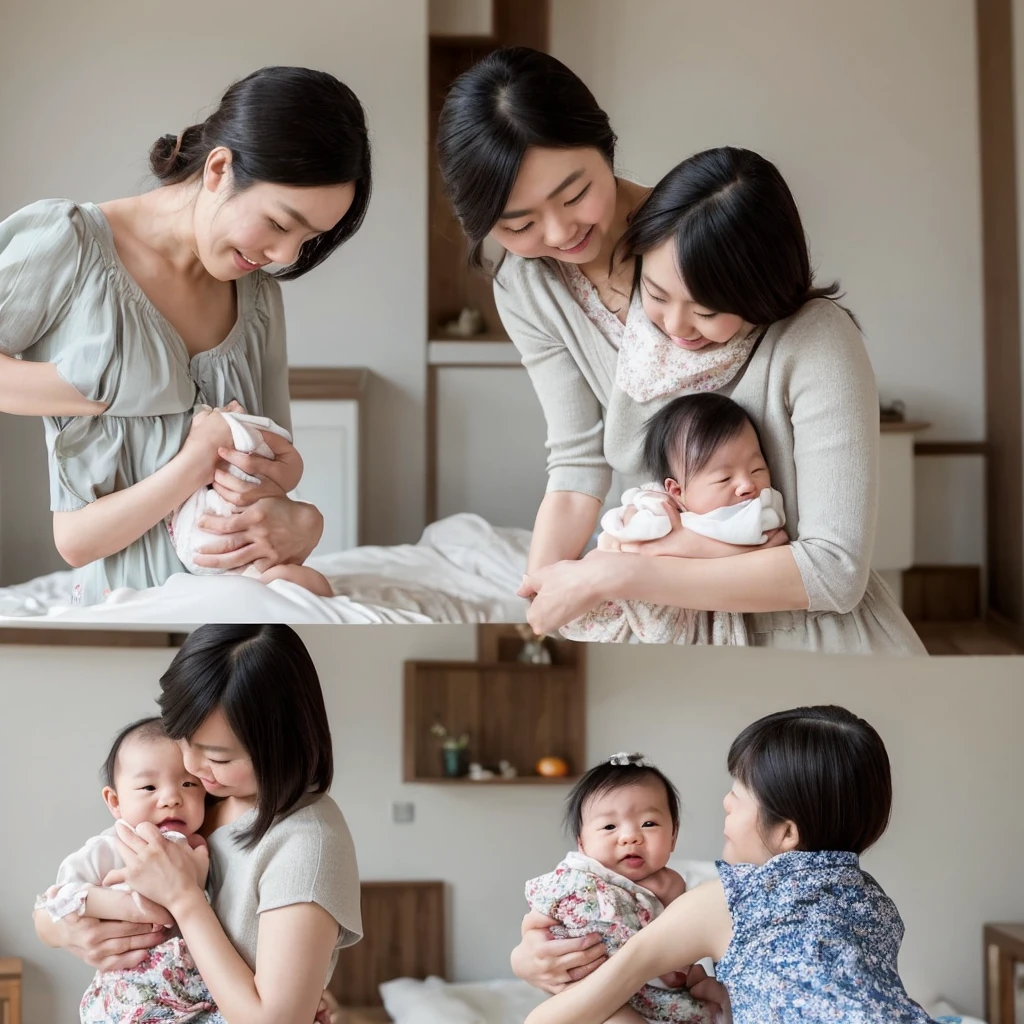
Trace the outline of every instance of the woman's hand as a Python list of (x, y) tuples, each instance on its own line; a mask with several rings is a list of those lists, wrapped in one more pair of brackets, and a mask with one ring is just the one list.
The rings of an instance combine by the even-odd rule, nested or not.
[(319, 542), (323, 529), (323, 517), (314, 506), (282, 497), (265, 497), (240, 512), (229, 516), (202, 516), (199, 521), (199, 529), (221, 535), (221, 541), (216, 545), (207, 545), (196, 554), (195, 561), (199, 566), (224, 570), (240, 569), (252, 564), (259, 573), (280, 564), (302, 564)]
[(524, 576), (518, 597), (533, 598), (527, 616), (530, 625), (538, 635), (551, 633), (598, 605), (606, 594), (614, 594), (626, 561), (622, 554), (594, 549), (581, 560), (557, 562)]
[(133, 832), (119, 820), (115, 822), (119, 850), (124, 860), (124, 875), (127, 882), (135, 892), (167, 908), (173, 917), (178, 917), (174, 909), (201, 891), (200, 877), (205, 879), (209, 864), (208, 848), (204, 846), (193, 849), (187, 844), (165, 839), (156, 826), (148, 822), (141, 823)]
[(531, 910), (523, 919), (521, 928), (522, 940), (512, 953), (510, 958), (513, 974), (535, 987), (552, 994), (559, 992), (572, 982), (577, 981), (590, 974), (607, 958), (601, 937), (595, 934), (579, 938), (559, 939), (552, 937), (549, 929), (559, 922)]
[(41, 909), (35, 912), (34, 919), (39, 937), (49, 946), (66, 950), (93, 968), (104, 971), (131, 969), (148, 959), (150, 948), (166, 940), (166, 928), (149, 923), (130, 923), (122, 921), (104, 921), (70, 914), (57, 922), (52, 921), (46, 911)]
[[(261, 432), (265, 442), (275, 455), (273, 459), (261, 455), (243, 453), (229, 447), (220, 447), (218, 454), (220, 458), (213, 479), (213, 488), (225, 500), (238, 507), (247, 507), (264, 497), (284, 497), (297, 486), (303, 474), (303, 462), (296, 448), (286, 439), (275, 433), (267, 431)], [(229, 465), (261, 481), (258, 485), (242, 479), (229, 472)]]
[[(194, 454), (210, 467), (211, 480), (217, 462), (219, 450), (232, 445), (232, 437), (229, 425), (218, 409), (201, 409), (193, 414), (188, 435), (182, 448), (183, 453), (188, 452)], [(224, 407), (223, 411), (242, 411), (242, 407), (235, 401)]]

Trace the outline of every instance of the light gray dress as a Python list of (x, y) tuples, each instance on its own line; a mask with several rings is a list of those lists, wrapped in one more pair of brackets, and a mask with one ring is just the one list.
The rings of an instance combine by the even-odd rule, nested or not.
[[(110, 225), (96, 205), (46, 199), (24, 208), (0, 223), (0, 353), (56, 364), (59, 374), (87, 398), (109, 405), (101, 416), (45, 418), (45, 435), (49, 455), (51, 510), (75, 511), (103, 496), (138, 483), (166, 464), (182, 448), (196, 404), (222, 406), (235, 399), (250, 413), (266, 416), (290, 430), (285, 324), (279, 284), (261, 271), (237, 281), (237, 323), (216, 348), (190, 358), (180, 335), (154, 307), (117, 257)], [(122, 586), (139, 589), (163, 583), (172, 573), (185, 572), (162, 522), (121, 551), (76, 571), (73, 601), (85, 604), (97, 603), (111, 590)]]
[[(739, 373), (720, 391), (740, 404), (759, 428), (774, 487), (784, 495), (790, 546), (809, 599), (808, 609), (745, 615), (751, 645), (824, 652), (925, 654), (925, 649), (887, 586), (870, 568), (878, 503), (879, 408), (875, 380), (861, 334), (848, 315), (831, 300), (812, 300), (790, 319), (772, 324)], [(677, 394), (639, 403), (615, 385), (618, 348), (579, 305), (560, 270), (546, 261), (508, 255), (499, 271), (494, 293), (502, 323), (520, 353), (546, 417), (548, 433), (548, 491), (576, 491), (605, 500), (614, 469), (631, 482), (640, 482), (643, 423)]]

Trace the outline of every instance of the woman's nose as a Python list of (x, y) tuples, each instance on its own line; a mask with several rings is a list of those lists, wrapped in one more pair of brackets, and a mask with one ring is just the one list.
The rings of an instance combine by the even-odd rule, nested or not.
[(557, 216), (550, 216), (545, 220), (544, 241), (547, 246), (553, 248), (564, 248), (576, 241), (577, 227), (574, 221)]

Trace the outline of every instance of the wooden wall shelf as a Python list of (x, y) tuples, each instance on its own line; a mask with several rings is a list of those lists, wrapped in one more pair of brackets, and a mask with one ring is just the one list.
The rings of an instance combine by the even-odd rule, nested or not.
[[(480, 786), (537, 784), (564, 785), (575, 781), (585, 768), (585, 645), (564, 641), (546, 643), (554, 663), (547, 665), (526, 664), (515, 660), (524, 643), (512, 626), (480, 626), (478, 632), (478, 657), (476, 661), (410, 661), (405, 664), (403, 715), (404, 742), (403, 781), (449, 785)], [(513, 778), (470, 779), (466, 774), (455, 777), (445, 775), (441, 745), (430, 729), (439, 722), (453, 735), (467, 734), (470, 742), (463, 756), (464, 766), (474, 761), (491, 769), (504, 759), (516, 767), (518, 774)], [(570, 774), (557, 777), (536, 775), (536, 762), (548, 755), (565, 760)]]

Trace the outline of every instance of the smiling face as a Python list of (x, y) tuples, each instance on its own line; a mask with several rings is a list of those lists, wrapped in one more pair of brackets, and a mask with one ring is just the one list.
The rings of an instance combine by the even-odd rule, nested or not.
[(581, 852), (621, 875), (638, 882), (665, 867), (675, 847), (677, 835), (673, 825), (665, 786), (656, 778), (646, 778), (640, 782), (597, 793), (584, 804), (578, 846)]
[(205, 793), (199, 779), (185, 768), (177, 743), (166, 738), (130, 736), (123, 741), (117, 755), (113, 786), (104, 787), (103, 797), (115, 819), (121, 818), (134, 827), (143, 822), (151, 822), (164, 831), (176, 831), (188, 836), (198, 831), (205, 817)]
[(245, 803), (255, 804), (257, 785), (251, 758), (230, 727), (222, 711), (218, 708), (209, 715), (190, 740), (180, 739), (178, 743), (186, 768), (197, 776), (207, 792), (219, 798), (232, 798)]
[(549, 257), (568, 263), (585, 264), (597, 258), (607, 240), (616, 212), (616, 181), (612, 170), (601, 152), (595, 148), (554, 149), (531, 147), (525, 153), (509, 199), (490, 236), (512, 254), (527, 258)]
[(351, 207), (355, 194), (355, 183), (316, 187), (295, 187), (259, 182), (240, 192), (233, 191), (230, 151), (222, 147), (212, 151), (207, 161), (193, 215), (197, 254), (208, 272), (219, 281), (232, 281), (269, 264), (288, 266), (295, 262), (304, 243), (336, 227)]
[(747, 333), (754, 328), (738, 315), (711, 309), (694, 301), (679, 272), (676, 261), (675, 240), (670, 238), (642, 256), (641, 297), (644, 310), (651, 322), (668, 337), (673, 344), (687, 351), (699, 351), (713, 345), (724, 344), (738, 335)]

